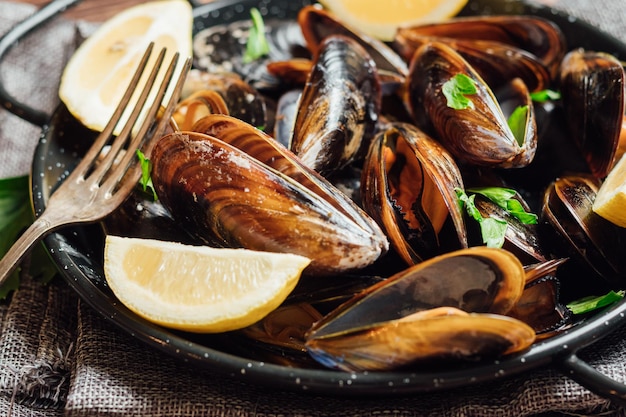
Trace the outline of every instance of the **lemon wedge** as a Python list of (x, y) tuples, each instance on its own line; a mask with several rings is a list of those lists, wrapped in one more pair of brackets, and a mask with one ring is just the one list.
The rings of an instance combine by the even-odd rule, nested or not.
[(599, 189), (593, 204), (592, 209), (597, 214), (615, 224), (621, 227), (626, 227), (626, 156), (622, 156), (611, 170)]
[(163, 326), (193, 332), (220, 332), (240, 329), (260, 320), (281, 304), (298, 282), (302, 272), (310, 262), (309, 258), (290, 254), (262, 252), (243, 249), (227, 249), (185, 245), (174, 242), (114, 236), (108, 235), (105, 240), (104, 261), (104, 271), (107, 282), (116, 297), (127, 307), (141, 317)]
[(454, 16), (465, 6), (468, 0), (388, 0), (384, 1), (378, 0), (320, 0), (320, 3), (344, 23), (369, 35), (384, 41), (392, 41), (398, 27), (428, 23), (438, 22)]
[(154, 42), (154, 53), (146, 68), (152, 68), (152, 64), (161, 49), (165, 47), (167, 51), (164, 62), (168, 62), (177, 51), (181, 54), (178, 71), (182, 68), (184, 59), (192, 54), (192, 31), (193, 17), (190, 3), (184, 0), (162, 0), (143, 3), (124, 10), (103, 23), (95, 32), (84, 41), (70, 58), (63, 72), (59, 88), (59, 97), (73, 116), (90, 129), (101, 131), (109, 120), (129, 83), (149, 43)]

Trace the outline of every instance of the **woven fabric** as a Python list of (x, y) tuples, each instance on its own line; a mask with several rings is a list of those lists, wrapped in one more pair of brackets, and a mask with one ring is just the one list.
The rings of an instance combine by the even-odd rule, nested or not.
[[(71, 289), (60, 279), (45, 286), (25, 275), (19, 290), (6, 302), (0, 303), (0, 412), (18, 417), (69, 416), (269, 416), (494, 416), (528, 416), (545, 415), (549, 412), (582, 415), (618, 416), (626, 413), (550, 367), (514, 377), (503, 377), (491, 382), (448, 391), (389, 398), (335, 398), (269, 389), (195, 367), (147, 346), (119, 329), (77, 298)], [(48, 112), (56, 106), (59, 74), (84, 29), (69, 21), (58, 19), (48, 24), (16, 47), (4, 60), (1, 76), (15, 97)], [(22, 121), (4, 110), (0, 110), (0, 146), (2, 158), (0, 177), (25, 174), (41, 129)], [(579, 353), (584, 360), (614, 380), (626, 383), (626, 327)], [(621, 21), (621, 2), (617, 0), (559, 0), (556, 6), (626, 40), (625, 23)], [(0, 34), (35, 10), (31, 6), (0, 1)]]

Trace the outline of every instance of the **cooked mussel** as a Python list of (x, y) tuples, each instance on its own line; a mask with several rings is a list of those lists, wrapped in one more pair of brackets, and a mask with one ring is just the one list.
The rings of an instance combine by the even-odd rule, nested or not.
[(415, 126), (407, 123), (394, 123), (376, 135), (372, 142), (364, 163), (361, 185), (361, 196), (364, 208), (383, 228), (396, 252), (409, 264), (414, 264), (448, 250), (467, 247), (467, 237), (463, 213), (457, 199), (455, 189), (464, 189), (461, 174), (453, 158), (443, 146)]
[(445, 22), (435, 23), (398, 29), (396, 46), (400, 46), (402, 39), (419, 37), (444, 38), (468, 41), (489, 41), (511, 46), (529, 53), (537, 57), (545, 66), (554, 77), (557, 73), (559, 65), (567, 49), (564, 35), (556, 24), (546, 19), (536, 16), (503, 16), (484, 16), (458, 17)]
[(356, 28), (351, 28), (347, 26), (328, 11), (314, 6), (305, 6), (300, 11), (298, 15), (298, 22), (307, 45), (314, 55), (318, 53), (320, 46), (325, 38), (332, 35), (341, 35), (352, 39), (358, 42), (367, 52), (371, 56), (380, 72), (386, 74), (385, 78), (391, 80), (397, 79), (401, 83), (408, 71), (406, 62), (391, 48), (384, 43), (361, 32)]
[(542, 209), (542, 218), (556, 233), (554, 240), (553, 249), (559, 257), (570, 257), (580, 265), (589, 267), (589, 272), (585, 272), (584, 280), (589, 284), (593, 283), (595, 277), (602, 277), (610, 284), (623, 284), (625, 267), (623, 249), (626, 236), (623, 230), (593, 212), (592, 206), (600, 184), (598, 179), (590, 175), (572, 175), (558, 177), (545, 191)]
[[(521, 118), (522, 122), (520, 132), (513, 132), (498, 100), (491, 89), (469, 63), (459, 54), (451, 48), (441, 43), (433, 42), (425, 45), (417, 50), (411, 62), (407, 88), (409, 104), (415, 118), (421, 125), (432, 126), (438, 138), (457, 159), (473, 165), (507, 168), (514, 168), (526, 166), (533, 160), (537, 145), (537, 138), (533, 107), (529, 92), (521, 80), (515, 79), (511, 91), (515, 91), (520, 104), (514, 108), (526, 109), (525, 117)], [(444, 85), (455, 80), (461, 73), (474, 84), (476, 92), (468, 97), (471, 103), (463, 108), (455, 108), (449, 105), (444, 90)]]
[(523, 322), (504, 316), (518, 301), (523, 289), (525, 277), (524, 269), (515, 256), (505, 250), (477, 247), (452, 252), (413, 266), (358, 294), (316, 323), (306, 335), (306, 349), (315, 359), (327, 366), (350, 371), (375, 370), (388, 370), (426, 361), (436, 361), (440, 359), (475, 359), (498, 356), (527, 348), (534, 341), (535, 332)]
[(441, 42), (451, 47), (464, 57), (477, 71), (489, 86), (495, 88), (504, 85), (514, 78), (521, 78), (531, 91), (538, 91), (548, 88), (552, 82), (552, 76), (549, 70), (541, 60), (527, 51), (503, 43), (486, 40), (446, 38), (425, 36), (409, 29), (400, 29), (394, 42), (395, 46), (408, 62), (420, 46), (432, 42)]
[[(159, 198), (181, 225), (195, 235), (210, 242), (217, 240), (226, 246), (269, 251), (298, 253), (313, 259), (306, 272), (310, 274), (338, 273), (362, 268), (376, 261), (387, 248), (387, 241), (375, 222), (338, 190), (298, 162), (296, 158), (263, 132), (241, 121), (225, 115), (209, 115), (227, 121), (219, 126), (221, 131), (212, 136), (196, 132), (177, 132), (166, 136), (159, 140), (152, 153), (153, 172), (152, 177)], [(281, 164), (299, 175), (301, 183), (275, 168)], [(226, 139), (230, 136), (238, 147), (229, 144), (216, 136)]]
[(599, 178), (604, 178), (614, 164), (616, 152), (619, 144), (624, 112), (624, 99), (625, 77), (622, 63), (615, 57), (606, 53), (578, 49), (567, 53), (560, 67), (560, 86), (565, 114), (571, 137), (580, 149), (588, 163), (591, 173)]
[(302, 92), (294, 125), (290, 148), (309, 168), (326, 175), (342, 168), (365, 154), (369, 142), (376, 128), (381, 105), (381, 92), (375, 65), (365, 50), (355, 40), (335, 34), (324, 39), (320, 46), (312, 69)]

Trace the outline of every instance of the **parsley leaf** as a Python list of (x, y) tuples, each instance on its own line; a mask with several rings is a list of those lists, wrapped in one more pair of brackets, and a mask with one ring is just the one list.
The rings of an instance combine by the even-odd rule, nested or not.
[(464, 190), (457, 188), (455, 191), (459, 200), (459, 202), (465, 209), (469, 216), (479, 223), (483, 242), (489, 247), (495, 247), (500, 248), (503, 246), (507, 225), (506, 221), (503, 221), (492, 217), (484, 218), (474, 203), (475, 195), (468, 196)]
[(560, 100), (561, 96), (560, 92), (548, 89), (530, 93), (531, 99), (536, 102), (543, 103), (547, 101), (554, 100)]
[(510, 128), (517, 142), (520, 147), (524, 145), (526, 132), (526, 121), (529, 109), (528, 104), (523, 106), (518, 106), (512, 113), (509, 117), (507, 121)]
[(246, 46), (246, 50), (243, 59), (244, 63), (249, 63), (265, 55), (269, 54), (269, 45), (265, 36), (265, 27), (262, 16), (257, 8), (252, 8), (250, 11), (252, 22), (252, 27), (250, 28), (249, 35)]
[(572, 312), (574, 314), (584, 314), (603, 307), (610, 305), (623, 299), (625, 295), (625, 291), (623, 290), (616, 292), (611, 290), (606, 294), (599, 296), (591, 296), (582, 298), (571, 302), (566, 305)]
[[(33, 221), (33, 216), (30, 203), (29, 190), (29, 181), (27, 176), (0, 179), (0, 256), (4, 256), (19, 236)], [(38, 243), (31, 252), (31, 259), (37, 259), (31, 262), (29, 271), (30, 275), (45, 282), (51, 279), (56, 273), (56, 269), (45, 252), (43, 245)], [(19, 267), (0, 288), (0, 299), (4, 299), (9, 293), (18, 288), (19, 284)]]
[(466, 75), (459, 73), (445, 83), (442, 88), (442, 91), (447, 100), (447, 106), (457, 110), (471, 108), (469, 109), (474, 109), (474, 104), (470, 99), (465, 96), (469, 95), (473, 95), (477, 93), (475, 81)]
[(517, 194), (515, 190), (502, 187), (481, 187), (467, 190), (469, 192), (482, 195), (490, 200), (525, 224), (536, 224), (538, 219), (537, 215), (525, 211), (522, 205), (518, 200), (514, 198)]
[(140, 161), (141, 169), (142, 171), (142, 175), (140, 179), (140, 183), (143, 187), (143, 191), (147, 191), (149, 187), (152, 191), (154, 201), (157, 201), (158, 199), (151, 177), (151, 168), (152, 168), (150, 160), (139, 150), (137, 150), (136, 153)]

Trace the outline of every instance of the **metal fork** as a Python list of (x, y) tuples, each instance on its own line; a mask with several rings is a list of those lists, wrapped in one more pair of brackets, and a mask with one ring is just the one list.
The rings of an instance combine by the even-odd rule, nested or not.
[[(142, 170), (135, 150), (140, 149), (148, 155), (154, 143), (163, 133), (173, 112), (192, 60), (187, 58), (179, 75), (174, 79), (175, 68), (179, 59), (179, 53), (175, 54), (171, 60), (161, 83), (157, 85), (157, 78), (165, 59), (165, 49), (161, 50), (132, 111), (124, 125), (119, 128), (119, 134), (115, 137), (113, 133), (127, 109), (136, 90), (145, 71), (154, 46), (150, 43), (121, 101), (107, 125), (98, 136), (83, 158), (67, 178), (51, 195), (45, 209), (18, 239), (0, 261), (0, 286), (4, 282), (34, 245), (49, 233), (68, 225), (94, 222), (102, 219), (119, 207), (138, 183)], [(175, 81), (175, 85), (163, 111), (159, 111), (168, 88)], [(111, 147), (103, 158), (103, 150), (107, 145)], [(154, 87), (159, 87), (153, 100), (151, 101)]]

